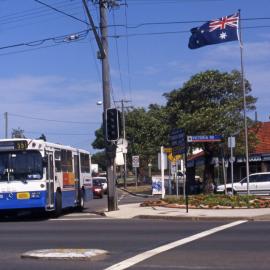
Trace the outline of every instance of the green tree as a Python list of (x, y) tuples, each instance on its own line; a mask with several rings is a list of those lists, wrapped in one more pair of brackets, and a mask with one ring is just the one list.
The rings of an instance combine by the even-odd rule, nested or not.
[[(180, 127), (185, 130), (187, 135), (205, 135), (218, 134), (226, 138), (232, 134), (240, 134), (243, 129), (243, 95), (241, 75), (238, 71), (226, 72), (220, 72), (216, 70), (210, 70), (195, 75), (180, 88), (164, 94), (167, 100), (167, 107), (170, 125)], [(218, 143), (202, 143), (194, 146), (203, 148), (205, 155), (205, 166), (204, 175), (205, 191), (209, 190), (209, 188), (214, 180), (214, 169), (211, 160), (213, 156), (217, 154), (218, 148)], [(255, 109), (256, 98), (250, 95), (251, 89), (251, 84), (245, 79), (245, 86), (247, 110), (251, 111)]]
[(106, 171), (106, 155), (104, 151), (102, 151), (94, 153), (91, 157), (91, 162), (94, 164), (98, 164), (100, 169), (103, 171)]
[(168, 145), (168, 135), (169, 129), (166, 109), (163, 107), (156, 104), (151, 104), (147, 110), (144, 108), (136, 108), (129, 112), (126, 116), (126, 129), (127, 139), (129, 142), (129, 150), (128, 154), (129, 160), (132, 155), (139, 155), (140, 157), (142, 167), (147, 168), (148, 163), (152, 163), (152, 161), (157, 155), (160, 150), (160, 145)]
[[(167, 124), (168, 121), (166, 108), (155, 104), (151, 104), (148, 109), (142, 108), (136, 108), (132, 110), (125, 114), (126, 124), (126, 138), (129, 142), (128, 149), (128, 162), (131, 168), (131, 155), (140, 155), (141, 166), (146, 168), (149, 162), (151, 162), (157, 155), (160, 150), (160, 145), (168, 145), (168, 138), (169, 128)], [(92, 145), (95, 149), (105, 149), (104, 138), (102, 128), (95, 131), (96, 137)]]
[(92, 143), (92, 147), (95, 149), (103, 149), (105, 148), (105, 144), (103, 130), (103, 125), (101, 125), (101, 127), (95, 131), (95, 135), (96, 137), (95, 139)]

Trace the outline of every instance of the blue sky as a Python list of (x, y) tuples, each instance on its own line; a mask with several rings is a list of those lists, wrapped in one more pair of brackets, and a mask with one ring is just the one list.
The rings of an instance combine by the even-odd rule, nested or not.
[[(133, 101), (127, 105), (147, 107), (151, 103), (166, 104), (162, 94), (178, 88), (194, 74), (209, 69), (218, 69), (222, 71), (229, 71), (240, 68), (240, 55), (238, 42), (231, 42), (204, 47), (196, 50), (191, 50), (187, 47), (190, 28), (201, 25), (205, 21), (232, 14), (241, 9), (242, 19), (259, 18), (269, 18), (262, 20), (243, 20), (242, 27), (261, 27), (243, 29), (245, 76), (252, 83), (253, 95), (258, 97), (257, 108), (259, 120), (268, 122), (270, 98), (269, 92), (270, 76), (270, 0), (127, 0), (127, 6), (123, 5), (108, 13), (110, 36), (119, 36), (119, 38), (109, 37), (112, 90), (112, 100), (125, 99)], [(28, 137), (37, 137), (44, 132), (48, 140), (82, 148), (95, 152), (91, 147), (95, 130), (100, 127), (103, 107), (95, 104), (102, 99), (101, 64), (96, 58), (97, 47), (92, 32), (86, 38), (75, 42), (66, 42), (64, 37), (31, 46), (23, 46), (0, 50), (0, 59), (1, 63), (0, 82), (1, 103), (0, 110), (0, 136), (4, 137), (4, 112), (9, 112), (9, 132), (14, 128), (21, 127)], [(0, 0), (0, 47), (40, 40), (53, 37), (64, 36), (86, 30), (86, 25), (47, 8), (32, 0)], [(44, 2), (86, 21), (81, 0), (41, 0)], [(96, 25), (98, 25), (98, 9), (89, 0), (89, 6)], [(114, 27), (111, 25), (126, 25), (130, 27)]]

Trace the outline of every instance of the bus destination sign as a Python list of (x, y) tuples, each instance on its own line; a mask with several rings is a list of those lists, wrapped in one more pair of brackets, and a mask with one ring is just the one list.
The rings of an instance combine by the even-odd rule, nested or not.
[(4, 141), (0, 142), (0, 151), (15, 150), (26, 150), (28, 146), (28, 144), (26, 140), (21, 140), (19, 141)]

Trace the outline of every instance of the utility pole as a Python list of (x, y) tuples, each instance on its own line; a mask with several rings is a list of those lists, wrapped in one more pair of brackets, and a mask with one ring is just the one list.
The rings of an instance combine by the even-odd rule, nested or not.
[(116, 179), (114, 169), (114, 164), (116, 148), (112, 143), (107, 141), (106, 136), (106, 111), (110, 108), (111, 104), (110, 95), (110, 80), (109, 57), (108, 35), (107, 22), (107, 8), (115, 1), (103, 0), (95, 1), (95, 3), (99, 3), (100, 19), (100, 28), (101, 38), (97, 33), (89, 10), (87, 5), (86, 0), (82, 0), (89, 21), (94, 33), (96, 41), (98, 45), (99, 49), (99, 58), (101, 59), (102, 67), (102, 75), (103, 97), (103, 124), (105, 143), (106, 159), (106, 165), (108, 184), (108, 211), (112, 211), (117, 210)]
[[(124, 110), (125, 108), (129, 108), (129, 106), (125, 107), (124, 104), (124, 103), (128, 103), (132, 101), (131, 100), (127, 100), (121, 99), (123, 100), (117, 101), (114, 102), (118, 103), (116, 102), (121, 103), (122, 120), (123, 134), (123, 139), (126, 140), (126, 136), (125, 123), (125, 115)], [(126, 153), (123, 153), (124, 159), (124, 187), (126, 190), (127, 186), (127, 180), (126, 182), (127, 176), (127, 168)]]
[(4, 113), (5, 125), (5, 137), (7, 140), (8, 136), (8, 112), (6, 112)]

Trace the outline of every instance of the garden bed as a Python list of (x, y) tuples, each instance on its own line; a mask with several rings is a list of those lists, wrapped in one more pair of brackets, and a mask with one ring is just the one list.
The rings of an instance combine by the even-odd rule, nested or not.
[[(188, 204), (189, 208), (198, 209), (218, 209), (251, 208), (270, 208), (270, 197), (240, 195), (231, 196), (227, 195), (218, 195), (214, 194), (206, 195), (202, 194), (200, 195), (193, 195), (188, 197)], [(157, 206), (173, 208), (186, 208), (186, 202), (183, 196), (176, 197), (178, 196), (167, 196), (163, 199), (154, 200), (150, 201), (146, 201), (140, 204), (142, 207), (149, 206), (153, 206), (151, 207)]]

